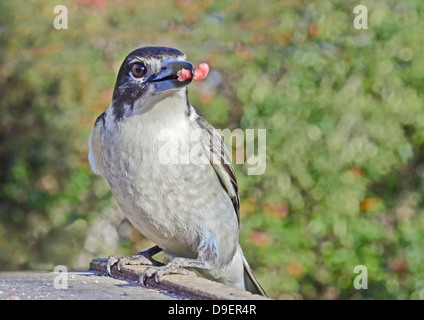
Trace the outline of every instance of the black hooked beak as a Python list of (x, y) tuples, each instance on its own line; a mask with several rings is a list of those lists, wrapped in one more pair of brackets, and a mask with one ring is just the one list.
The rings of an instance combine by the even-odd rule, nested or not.
[[(149, 82), (155, 83), (156, 87), (156, 92), (161, 92), (174, 89), (179, 89), (184, 87), (190, 84), (192, 80), (193, 71), (193, 67), (190, 62), (177, 60), (167, 59), (162, 62), (162, 66), (160, 71), (158, 74), (154, 75), (148, 79), (148, 83)], [(178, 73), (183, 69), (190, 70), (191, 74), (190, 78), (183, 81), (178, 81)]]

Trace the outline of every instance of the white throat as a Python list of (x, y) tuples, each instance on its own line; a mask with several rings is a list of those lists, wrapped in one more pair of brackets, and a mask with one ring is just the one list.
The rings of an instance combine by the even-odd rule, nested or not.
[(186, 93), (185, 90), (180, 90), (173, 92), (166, 92), (159, 94), (150, 96), (147, 100), (136, 100), (134, 104), (132, 112), (132, 116), (140, 115), (144, 117), (150, 121), (159, 121), (163, 118), (174, 117), (178, 114), (184, 115), (188, 110)]

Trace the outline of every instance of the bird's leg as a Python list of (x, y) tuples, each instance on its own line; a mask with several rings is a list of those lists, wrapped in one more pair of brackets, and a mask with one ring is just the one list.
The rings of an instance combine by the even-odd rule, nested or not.
[(151, 266), (147, 268), (140, 277), (140, 283), (145, 286), (145, 282), (147, 278), (153, 276), (156, 282), (159, 283), (159, 277), (163, 275), (170, 274), (197, 275), (192, 271), (190, 271), (184, 268), (198, 268), (202, 269), (211, 270), (216, 263), (218, 256), (218, 252), (216, 244), (211, 238), (207, 238), (201, 243), (198, 248), (198, 255), (197, 259), (193, 259), (187, 258), (177, 257), (167, 264), (162, 266)]
[(111, 275), (111, 269), (115, 264), (120, 272), (122, 265), (146, 265), (159, 266), (163, 264), (153, 259), (152, 256), (162, 251), (163, 250), (156, 245), (144, 251), (140, 252), (136, 255), (128, 257), (116, 258), (118, 257), (110, 256), (108, 257), (107, 266), (107, 272), (110, 277)]

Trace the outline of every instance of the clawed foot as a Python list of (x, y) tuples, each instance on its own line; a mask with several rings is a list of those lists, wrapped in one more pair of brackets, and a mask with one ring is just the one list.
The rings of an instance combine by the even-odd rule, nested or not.
[(160, 265), (162, 264), (151, 257), (162, 250), (157, 246), (155, 246), (145, 251), (141, 252), (136, 255), (129, 257), (118, 258), (114, 256), (109, 256), (107, 263), (107, 274), (112, 277), (111, 268), (116, 265), (119, 272), (121, 269), (122, 265)]
[(207, 264), (203, 261), (183, 258), (175, 258), (169, 263), (165, 265), (153, 259), (152, 256), (163, 250), (157, 246), (155, 246), (134, 256), (119, 258), (112, 256), (109, 257), (107, 263), (107, 273), (111, 276), (111, 268), (116, 265), (119, 272), (121, 269), (122, 265), (149, 265), (141, 275), (140, 278), (140, 283), (145, 287), (147, 278), (153, 277), (157, 284), (159, 282), (159, 277), (168, 274), (177, 274), (197, 276), (195, 272), (185, 269), (185, 267), (192, 267), (209, 268)]
[(188, 270), (180, 266), (176, 266), (172, 264), (172, 262), (168, 264), (163, 266), (153, 266), (149, 267), (144, 271), (140, 277), (140, 283), (144, 286), (146, 286), (146, 279), (154, 276), (154, 280), (158, 283), (159, 283), (159, 277), (165, 275), (169, 274), (173, 274), (192, 275), (197, 276), (195, 272), (191, 271)]

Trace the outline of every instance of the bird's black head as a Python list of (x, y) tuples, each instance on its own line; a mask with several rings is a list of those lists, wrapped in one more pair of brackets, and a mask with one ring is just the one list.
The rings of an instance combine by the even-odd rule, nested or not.
[(183, 69), (186, 69), (193, 73), (193, 65), (189, 62), (185, 61), (186, 57), (183, 53), (176, 49), (164, 47), (144, 47), (131, 52), (125, 59), (120, 68), (114, 90), (113, 97), (114, 112), (117, 117), (121, 118), (132, 113), (135, 104), (140, 105), (144, 104), (155, 95), (165, 95), (186, 87), (191, 82), (191, 78), (184, 81), (178, 81), (178, 72)]

